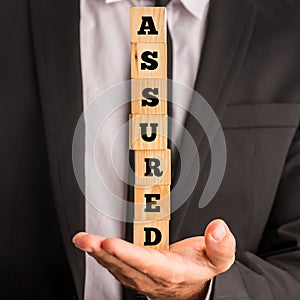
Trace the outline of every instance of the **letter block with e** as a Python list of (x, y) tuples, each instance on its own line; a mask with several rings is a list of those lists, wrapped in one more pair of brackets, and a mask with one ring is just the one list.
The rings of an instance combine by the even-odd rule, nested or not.
[(135, 204), (134, 217), (136, 221), (149, 221), (162, 220), (162, 219), (166, 220), (170, 220), (170, 186), (165, 185), (165, 186), (160, 185), (160, 186), (145, 187), (135, 186), (134, 189), (134, 194)]

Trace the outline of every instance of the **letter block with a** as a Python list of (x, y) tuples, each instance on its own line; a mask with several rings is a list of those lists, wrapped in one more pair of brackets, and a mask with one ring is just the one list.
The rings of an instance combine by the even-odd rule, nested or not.
[(166, 43), (166, 7), (132, 7), (130, 11), (130, 42), (133, 43)]
[(141, 246), (150, 247), (155, 249), (160, 250), (164, 249), (165, 250), (169, 249), (169, 220), (164, 220), (152, 222), (141, 222), (134, 220), (134, 244)]

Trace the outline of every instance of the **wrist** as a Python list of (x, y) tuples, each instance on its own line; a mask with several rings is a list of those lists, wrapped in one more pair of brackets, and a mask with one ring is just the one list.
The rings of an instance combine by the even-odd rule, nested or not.
[(208, 292), (209, 290), (210, 285), (210, 281), (206, 281), (208, 282), (205, 282), (202, 288), (198, 294), (193, 297), (188, 299), (189, 300), (205, 300)]

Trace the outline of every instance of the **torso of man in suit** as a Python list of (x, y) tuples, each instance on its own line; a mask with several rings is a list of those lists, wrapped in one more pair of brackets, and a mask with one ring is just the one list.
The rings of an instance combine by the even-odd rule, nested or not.
[[(230, 299), (297, 299), (299, 292), (299, 268), (296, 263), (299, 259), (299, 226), (300, 210), (298, 202), (299, 184), (299, 97), (300, 93), (298, 57), (300, 48), (299, 31), (299, 7), (296, 1), (228, 1), (216, 0), (211, 2), (203, 51), (195, 88), (209, 102), (221, 121), (226, 138), (228, 158), (225, 176), (218, 192), (213, 201), (203, 209), (198, 209), (198, 202), (210, 169), (209, 147), (205, 138), (199, 141), (202, 168), (197, 187), (190, 199), (171, 216), (171, 243), (194, 235), (202, 235), (207, 223), (214, 218), (222, 218), (228, 223), (237, 241), (236, 261), (229, 271), (216, 277), (212, 297)], [(1, 294), (8, 299), (70, 299), (74, 296), (82, 300), (84, 281), (84, 255), (71, 244), (71, 237), (85, 227), (84, 199), (79, 189), (73, 173), (71, 156), (73, 134), (77, 121), (83, 110), (79, 33), (80, 10), (79, 1), (32, 1), (5, 2), (0, 12), (2, 45), (0, 52), (1, 70), (1, 97), (3, 104), (1, 119), (3, 138), (1, 150), (1, 186), (2, 194), (1, 223), (4, 230), (1, 251)]]

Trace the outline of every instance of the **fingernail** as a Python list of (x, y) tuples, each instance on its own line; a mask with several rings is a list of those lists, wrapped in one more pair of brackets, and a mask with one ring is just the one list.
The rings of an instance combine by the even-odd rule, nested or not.
[(91, 253), (93, 252), (92, 248), (89, 247), (85, 248), (80, 245), (80, 241), (82, 237), (79, 237), (74, 243), (75, 246), (79, 249), (86, 252)]
[(88, 247), (89, 248), (81, 248), (79, 245), (75, 244), (75, 247), (78, 248), (78, 249), (88, 253), (92, 253), (94, 251), (92, 249)]
[(80, 237), (78, 238), (77, 239), (73, 241), (74, 245), (78, 248), (80, 248), (79, 243)]
[(218, 242), (222, 240), (226, 235), (226, 229), (223, 223), (221, 224), (219, 224), (215, 230), (211, 233), (211, 237), (216, 241)]
[(72, 238), (72, 241), (75, 245), (77, 243), (80, 238), (88, 234), (89, 233), (83, 232), (81, 232), (77, 234)]

